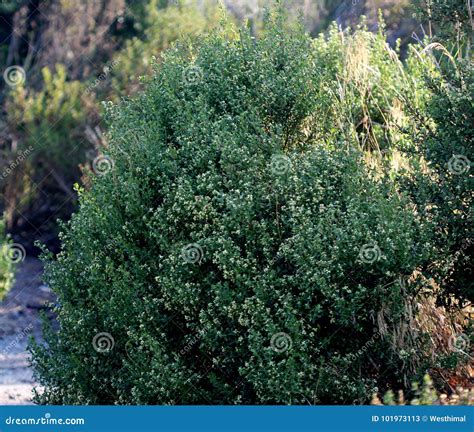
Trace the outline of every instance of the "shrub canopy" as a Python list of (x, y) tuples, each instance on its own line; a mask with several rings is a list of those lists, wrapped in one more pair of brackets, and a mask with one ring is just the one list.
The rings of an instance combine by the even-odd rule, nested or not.
[(46, 280), (58, 295), (57, 311), (60, 331), (46, 330), (47, 346), (33, 346), (33, 363), (45, 389), (38, 402), (67, 404), (330, 403), (365, 401), (377, 387), (379, 378), (395, 384), (408, 365), (420, 364), (417, 351), (397, 353), (387, 335), (406, 321), (406, 303), (414, 297), (415, 286), (406, 279), (429, 258), (431, 251), (429, 231), (389, 180), (368, 168), (360, 151), (341, 136), (326, 140), (320, 134), (319, 68), (312, 40), (299, 28), (284, 30), (278, 13), (259, 41), (244, 32), (231, 38), (216, 32), (194, 46), (178, 45), (168, 52), (144, 92), (118, 106), (109, 106), (110, 140), (102, 174), (94, 179), (91, 190), (81, 192), (81, 208), (62, 235), (63, 251), (46, 265)]

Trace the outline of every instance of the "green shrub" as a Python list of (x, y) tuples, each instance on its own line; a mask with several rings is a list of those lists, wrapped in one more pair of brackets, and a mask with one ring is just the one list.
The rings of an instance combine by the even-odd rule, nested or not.
[(79, 129), (84, 126), (87, 119), (87, 115), (81, 95), (84, 89), (79, 81), (68, 81), (65, 66), (57, 65), (55, 71), (46, 68), (42, 70), (44, 87), (41, 91), (28, 90), (20, 85), (12, 92), (8, 106), (9, 122), (15, 127), (15, 131), (22, 135), (22, 142), (25, 147), (32, 145), (35, 151), (35, 157), (41, 159), (47, 170), (54, 169), (62, 174), (67, 173), (72, 169), (77, 169), (77, 165), (83, 160), (85, 152), (84, 145), (80, 140)]
[(215, 27), (219, 20), (219, 12), (216, 1), (210, 0), (199, 6), (196, 2), (174, 3), (162, 7), (163, 0), (152, 0), (143, 6), (144, 13), (139, 23), (140, 35), (129, 40), (117, 55), (114, 61), (115, 65), (113, 72), (113, 88), (112, 97), (117, 100), (121, 95), (135, 93), (140, 87), (139, 77), (146, 77), (151, 75), (153, 58), (157, 57), (181, 37), (195, 37), (205, 33)]
[(0, 301), (13, 285), (16, 265), (24, 256), (23, 252), (16, 247), (8, 236), (5, 235), (5, 221), (3, 217), (0, 221)]
[[(473, 102), (474, 86), (474, 70), (471, 64), (459, 65), (459, 76), (449, 75), (436, 78), (430, 77), (430, 86), (432, 90), (425, 115), (425, 125), (432, 125), (423, 130), (419, 148), (420, 159), (426, 162), (427, 170), (416, 170), (409, 189), (420, 212), (427, 219), (432, 219), (435, 223), (435, 239), (438, 246), (439, 258), (435, 266), (431, 269), (445, 292), (453, 294), (467, 305), (474, 300), (474, 274), (472, 265), (474, 252), (474, 245), (472, 239), (472, 192), (474, 185), (474, 179), (471, 168), (474, 152), (472, 141), (474, 134), (474, 106)], [(413, 165), (417, 163), (413, 156)], [(450, 298), (444, 294), (445, 300)]]
[(470, 49), (472, 36), (471, 27), (473, 22), (468, 3), (457, 0), (432, 2), (431, 13), (425, 17), (432, 20), (444, 38), (442, 46), (438, 41), (440, 37), (425, 41), (428, 45), (423, 49), (413, 50), (412, 61), (417, 61), (424, 90), (421, 104), (412, 105), (404, 100), (409, 112), (416, 119), (417, 133), (411, 141), (413, 145), (406, 148), (410, 155), (411, 170), (402, 174), (401, 183), (404, 190), (410, 194), (418, 212), (426, 220), (432, 220), (434, 225), (434, 240), (437, 246), (438, 255), (429, 269), (432, 275), (443, 289), (439, 302), (459, 306), (458, 299), (466, 306), (474, 300), (474, 276), (472, 264), (474, 248), (472, 233), (472, 194), (474, 179), (471, 167), (474, 156), (473, 138), (474, 134), (474, 68)]
[(314, 117), (321, 126), (316, 131), (325, 140), (345, 140), (375, 154), (391, 155), (392, 150), (406, 144), (407, 135), (400, 132), (406, 129), (412, 132), (414, 123), (406, 109), (406, 101), (414, 103), (419, 99), (422, 92), (417, 86), (417, 78), (422, 72), (410, 58), (405, 66), (399, 58), (398, 47), (392, 49), (387, 43), (384, 24), (380, 18), (378, 33), (373, 34), (367, 30), (363, 21), (352, 34), (349, 30), (342, 32), (335, 24), (330, 27), (328, 34), (321, 34), (314, 43), (314, 48), (319, 79), (318, 86), (318, 99), (320, 103)]
[(110, 126), (110, 151), (103, 158), (103, 170), (88, 191), (81, 191), (81, 208), (62, 235), (63, 249), (56, 259), (50, 256), (46, 264), (46, 281), (58, 295), (59, 332), (46, 328), (46, 346), (32, 346), (36, 375), (46, 389), (36, 400), (41, 403), (87, 404), (98, 403), (162, 404), (203, 403), (349, 403), (376, 390), (378, 376), (395, 384), (411, 353), (402, 358), (392, 349), (387, 331), (405, 321), (404, 303), (414, 296), (416, 287), (406, 280), (432, 253), (425, 227), (389, 182), (368, 168), (356, 146), (317, 138), (318, 121), (310, 121), (318, 107), (317, 89), (319, 78), (313, 42), (300, 28), (282, 32), (282, 15), (275, 15), (263, 38), (257, 41), (244, 32), (234, 41), (217, 32), (196, 47), (178, 46), (168, 52), (145, 92), (117, 107), (108, 107)]
[[(86, 152), (93, 147), (86, 135), (87, 124), (92, 122), (96, 114), (92, 101), (84, 95), (84, 85), (77, 81), (68, 81), (65, 66), (57, 65), (54, 71), (47, 68), (42, 69), (43, 86), (39, 91), (19, 85), (8, 94), (7, 109), (7, 120), (11, 131), (19, 142), (17, 152), (9, 155), (12, 161), (21, 157), (22, 161), (5, 179), (2, 188), (6, 201), (6, 208), (9, 230), (19, 227), (17, 234), (24, 236), (22, 243), (31, 243), (36, 239), (52, 238), (57, 231), (56, 218), (68, 218), (75, 206), (76, 197), (73, 192), (73, 186), (80, 176), (81, 172), (79, 165), (87, 160)], [(22, 230), (31, 230), (34, 225), (33, 232), (22, 232)]]

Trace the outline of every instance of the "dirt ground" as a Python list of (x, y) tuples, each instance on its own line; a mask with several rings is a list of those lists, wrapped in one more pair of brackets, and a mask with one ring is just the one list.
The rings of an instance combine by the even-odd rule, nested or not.
[(26, 348), (31, 335), (41, 341), (41, 323), (39, 317), (40, 311), (45, 308), (47, 303), (51, 302), (54, 298), (49, 288), (41, 282), (42, 264), (37, 258), (28, 258), (17, 268), (16, 281), (12, 289), (0, 304), (0, 405), (8, 405), (31, 404), (33, 386), (36, 386), (28, 360), (29, 356)]

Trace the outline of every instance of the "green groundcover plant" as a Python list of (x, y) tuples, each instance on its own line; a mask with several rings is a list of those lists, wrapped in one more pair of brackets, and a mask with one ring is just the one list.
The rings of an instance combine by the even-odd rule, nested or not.
[(417, 383), (414, 383), (412, 387), (412, 392), (414, 396), (408, 401), (406, 399), (403, 391), (399, 391), (396, 397), (392, 390), (390, 390), (385, 394), (382, 402), (377, 395), (374, 395), (371, 401), (372, 405), (429, 405), (474, 405), (474, 388), (467, 389), (460, 387), (458, 387), (449, 398), (447, 394), (437, 392), (430, 377), (427, 373), (423, 378), (423, 382), (421, 386)]
[(9, 236), (5, 236), (5, 220), (3, 216), (0, 220), (0, 300), (2, 299), (12, 286), (14, 281), (15, 270), (17, 263), (23, 259), (24, 255), (23, 251), (18, 248), (18, 245), (13, 244), (13, 243)]
[(281, 13), (274, 14), (261, 39), (256, 40), (247, 33), (216, 32), (193, 45), (177, 45), (165, 54), (144, 92), (118, 106), (107, 106), (110, 125), (109, 146), (89, 190), (80, 190), (80, 208), (62, 234), (63, 249), (57, 257), (47, 256), (46, 281), (59, 296), (55, 307), (60, 329), (45, 328), (46, 345), (32, 345), (33, 365), (44, 390), (35, 399), (42, 404), (189, 404), (344, 403), (365, 402), (386, 383), (400, 389), (400, 377), (427, 365), (416, 348), (399, 353), (388, 336), (406, 323), (406, 306), (421, 288), (410, 276), (429, 261), (432, 251), (431, 226), (424, 223), (388, 177), (368, 167), (358, 146), (335, 134), (322, 138), (316, 113), (322, 112), (317, 92), (321, 77), (313, 42), (300, 27), (288, 29)]

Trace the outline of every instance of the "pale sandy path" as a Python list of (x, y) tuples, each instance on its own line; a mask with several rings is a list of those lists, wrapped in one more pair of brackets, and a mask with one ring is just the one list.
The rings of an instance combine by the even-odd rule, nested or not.
[(28, 361), (27, 344), (30, 336), (41, 337), (41, 323), (39, 317), (39, 311), (45, 307), (46, 303), (52, 301), (53, 297), (49, 289), (41, 283), (42, 266), (39, 260), (32, 258), (27, 258), (18, 268), (14, 287), (0, 304), (0, 405), (25, 404), (31, 404), (32, 390), (35, 384)]

